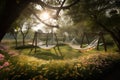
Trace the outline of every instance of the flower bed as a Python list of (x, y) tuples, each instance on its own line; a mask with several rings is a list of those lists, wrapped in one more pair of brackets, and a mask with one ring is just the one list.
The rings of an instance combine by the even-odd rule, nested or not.
[(76, 59), (58, 60), (46, 60), (36, 59), (38, 58), (22, 55), (20, 55), (13, 58), (15, 59), (11, 59), (11, 61), (12, 65), (8, 67), (10, 68), (10, 69), (7, 74), (5, 78), (7, 77), (9, 79), (16, 80), (20, 80), (22, 79), (27, 80), (31, 79), (29, 80), (81, 80), (96, 80), (101, 78), (104, 73), (105, 75), (106, 69), (107, 71), (110, 70), (113, 66), (113, 65), (119, 62), (120, 62), (120, 55), (116, 53), (93, 53), (95, 54), (90, 54), (84, 55)]

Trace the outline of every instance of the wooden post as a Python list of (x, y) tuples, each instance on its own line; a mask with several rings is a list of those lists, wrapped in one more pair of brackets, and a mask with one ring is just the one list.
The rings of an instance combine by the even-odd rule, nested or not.
[(56, 38), (57, 44), (58, 45), (56, 45), (59, 52), (62, 58), (63, 58), (62, 52), (61, 51), (59, 47), (58, 40), (58, 39), (55, 33), (54, 34)]
[[(35, 43), (35, 53), (36, 51), (36, 40), (37, 34), (36, 36), (37, 32), (35, 32), (34, 35), (32, 43), (32, 47), (33, 47)], [(29, 53), (30, 54), (32, 52), (33, 48), (32, 48)]]
[(97, 48), (95, 49), (99, 50), (99, 45), (101, 37), (99, 32), (98, 37), (99, 35), (99, 37), (97, 45)]
[(46, 42), (46, 47), (48, 47), (48, 41), (49, 33), (47, 33)]
[(107, 47), (106, 44), (105, 39), (102, 32), (100, 32), (100, 35), (104, 45), (104, 50), (107, 51)]
[(37, 50), (36, 47), (37, 49), (37, 40), (38, 34), (39, 33), (35, 32), (35, 54)]
[(81, 42), (81, 47), (80, 45), (81, 49), (83, 47), (83, 43), (84, 37), (85, 36), (83, 32), (83, 34)]
[(99, 44), (100, 40), (102, 40), (105, 52), (106, 50), (107, 52), (107, 48), (106, 44), (105, 39), (102, 32), (99, 32), (98, 36), (99, 34), (99, 40), (97, 46), (97, 50), (99, 50)]
[(85, 32), (84, 36), (85, 35), (88, 45), (90, 42), (89, 42), (87, 34)]

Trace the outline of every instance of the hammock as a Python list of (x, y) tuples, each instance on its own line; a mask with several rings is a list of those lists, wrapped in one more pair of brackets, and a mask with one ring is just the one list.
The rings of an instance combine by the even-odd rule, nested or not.
[(69, 46), (74, 49), (81, 50), (85, 50), (86, 51), (96, 48), (99, 38), (97, 38), (90, 43), (90, 44), (83, 48), (80, 47), (80, 45), (76, 45), (71, 43), (69, 43)]
[(39, 43), (36, 45), (42, 49), (46, 49), (46, 50), (54, 48), (56, 46), (56, 42), (54, 38), (53, 36), (53, 39), (52, 39), (48, 41), (47, 40), (47, 44), (46, 41), (39, 40), (37, 43)]
[(47, 49), (45, 50), (53, 48), (57, 45), (39, 45), (37, 46), (43, 49)]

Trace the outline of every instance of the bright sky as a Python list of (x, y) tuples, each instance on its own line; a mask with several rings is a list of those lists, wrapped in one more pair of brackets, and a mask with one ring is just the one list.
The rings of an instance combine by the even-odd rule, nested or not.
[[(44, 11), (39, 15), (41, 16), (39, 16), (41, 20), (43, 20), (45, 23), (50, 24), (57, 24), (55, 20), (51, 19), (50, 14), (48, 11)], [(31, 28), (35, 31), (42, 30), (44, 32), (50, 32), (52, 30), (44, 24), (42, 23), (41, 23), (36, 26)], [(54, 31), (56, 31), (55, 27), (53, 30)]]
[[(51, 30), (48, 26), (49, 29), (45, 29), (48, 27), (45, 27), (45, 25), (41, 23), (42, 24), (38, 24), (37, 26), (31, 28), (35, 31), (41, 30), (43, 33), (50, 32), (51, 32)], [(57, 29), (58, 28), (53, 28), (54, 33)]]
[(50, 19), (50, 15), (46, 10), (44, 13), (43, 11), (40, 15), (40, 17), (42, 20), (46, 20)]
[[(55, 14), (52, 14), (56, 12), (49, 10), (44, 11), (41, 6), (37, 5), (36, 8), (37, 9), (41, 11), (39, 15), (39, 18), (45, 22), (45, 23), (50, 24), (57, 25), (59, 23), (57, 21), (51, 18), (51, 14), (53, 16)], [(48, 32), (49, 31), (50, 33), (51, 29), (47, 29), (46, 31), (47, 26), (42, 23), (41, 23), (36, 26), (31, 28), (35, 31), (42, 30), (44, 32)], [(57, 29), (55, 28), (53, 28), (54, 33)], [(63, 11), (61, 10), (62, 15), (63, 13)], [(48, 28), (49, 28), (49, 27), (48, 26)]]
[(31, 28), (35, 31), (41, 30), (44, 31), (44, 24), (40, 23), (42, 24), (38, 24), (37, 26)]

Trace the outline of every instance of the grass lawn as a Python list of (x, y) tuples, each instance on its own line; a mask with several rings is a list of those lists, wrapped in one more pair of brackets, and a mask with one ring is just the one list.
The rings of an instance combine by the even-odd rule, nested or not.
[(35, 54), (34, 49), (31, 52), (31, 48), (30, 46), (20, 47), (14, 50), (13, 48), (9, 48), (9, 50), (1, 49), (0, 52), (1, 56), (0, 65), (0, 79), (3, 80), (96, 80), (100, 79), (102, 80), (103, 76), (109, 72), (114, 66), (120, 62), (120, 54), (110, 49), (108, 52), (92, 50), (87, 52), (82, 53), (77, 50), (75, 50), (66, 45), (59, 46), (61, 52), (63, 56), (62, 58), (58, 53), (57, 55), (58, 51), (56, 48), (57, 54), (54, 49), (49, 50), (45, 50), (38, 48), (37, 49)]

